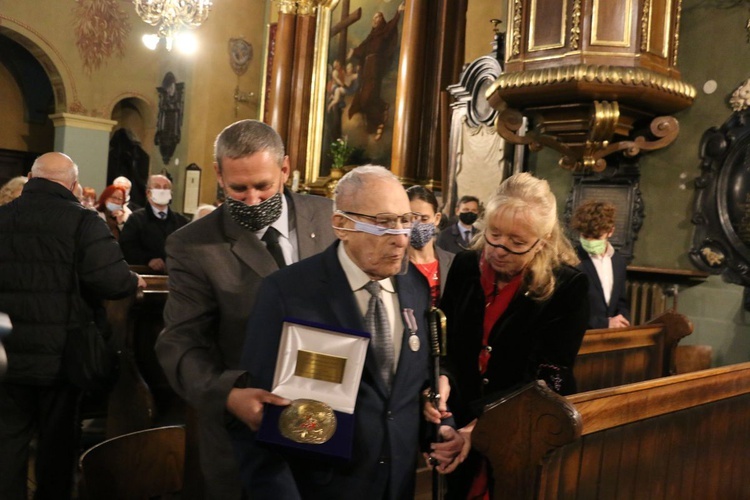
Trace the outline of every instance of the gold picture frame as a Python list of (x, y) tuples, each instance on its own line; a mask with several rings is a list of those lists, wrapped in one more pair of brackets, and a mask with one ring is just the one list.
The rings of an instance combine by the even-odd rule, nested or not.
[[(316, 21), (316, 34), (313, 71), (305, 183), (314, 190), (327, 182), (329, 172), (326, 162), (326, 155), (331, 143), (340, 137), (347, 136), (349, 143), (359, 149), (355, 163), (376, 163), (391, 168), (396, 173), (397, 147), (403, 143), (402, 131), (406, 128), (399, 117), (411, 78), (404, 79), (404, 46), (407, 42), (408, 24), (414, 13), (409, 11), (412, 3), (422, 4), (421, 0), (323, 0), (318, 7)], [(375, 86), (375, 91), (368, 94), (379, 101), (367, 101), (370, 105), (367, 111), (351, 111), (358, 87), (351, 85), (339, 86), (338, 91), (343, 100), (338, 102), (341, 110), (341, 135), (332, 134), (330, 106), (334, 103), (332, 72), (335, 60), (339, 60), (338, 69), (347, 78), (347, 82), (368, 83)], [(379, 29), (395, 19), (397, 33), (395, 42), (389, 39), (384, 57), (388, 56), (385, 70), (370, 80), (363, 79), (372, 74), (365, 61), (349, 56), (353, 52), (363, 52), (361, 48), (368, 37), (380, 35), (387, 28)], [(331, 57), (332, 31), (337, 28), (335, 44), (347, 47), (347, 58), (343, 62), (340, 49), (335, 57)], [(382, 113), (376, 108), (384, 102), (387, 106), (383, 121), (379, 124), (371, 118)], [(341, 44), (342, 32), (348, 38)]]

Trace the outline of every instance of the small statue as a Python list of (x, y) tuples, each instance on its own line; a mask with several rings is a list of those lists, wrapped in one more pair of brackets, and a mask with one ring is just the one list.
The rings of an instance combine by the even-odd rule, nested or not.
[(748, 79), (733, 92), (729, 100), (729, 103), (733, 111), (742, 111), (748, 108), (750, 104), (750, 79)]

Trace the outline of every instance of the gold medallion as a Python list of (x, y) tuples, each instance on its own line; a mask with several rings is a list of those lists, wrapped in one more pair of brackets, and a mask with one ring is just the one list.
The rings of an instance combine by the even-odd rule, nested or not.
[(279, 430), (283, 436), (295, 442), (307, 444), (322, 444), (328, 441), (334, 434), (337, 426), (337, 420), (333, 409), (323, 402), (307, 399), (297, 399), (283, 410), (279, 418)]

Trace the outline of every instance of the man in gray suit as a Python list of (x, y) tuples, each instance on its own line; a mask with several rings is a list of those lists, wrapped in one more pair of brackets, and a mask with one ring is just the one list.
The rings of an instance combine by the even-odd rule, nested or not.
[[(245, 419), (247, 413), (257, 411), (248, 404), (257, 389), (246, 388), (246, 373), (238, 367), (249, 314), (253, 307), (261, 280), (281, 267), (322, 251), (335, 239), (331, 225), (332, 204), (329, 199), (313, 196), (300, 196), (283, 188), (291, 170), (281, 139), (273, 129), (256, 120), (243, 120), (230, 125), (219, 134), (215, 144), (215, 168), (218, 180), (227, 195), (226, 202), (214, 212), (178, 230), (169, 237), (166, 247), (169, 278), (169, 294), (164, 313), (165, 326), (156, 343), (157, 356), (173, 388), (197, 411), (200, 458), (207, 498), (233, 499), (242, 497), (239, 474), (226, 427), (234, 417)], [(276, 401), (276, 395), (262, 395), (270, 402)]]

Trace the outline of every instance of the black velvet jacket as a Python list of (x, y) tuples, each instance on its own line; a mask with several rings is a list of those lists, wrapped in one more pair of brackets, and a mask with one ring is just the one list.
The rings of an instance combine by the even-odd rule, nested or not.
[(554, 294), (548, 299), (539, 303), (526, 296), (523, 284), (504, 313), (494, 325), (488, 344), (492, 350), (486, 373), (480, 374), (478, 367), (478, 357), (481, 350), (485, 300), (480, 280), (479, 253), (471, 251), (458, 254), (451, 267), (441, 305), (448, 321), (447, 355), (446, 364), (451, 380), (451, 392), (448, 404), (455, 416), (459, 426), (464, 426), (480, 414), (483, 404), (491, 402), (509, 390), (536, 379), (543, 379), (550, 388), (561, 394), (576, 393), (576, 386), (572, 368), (587, 325), (589, 313), (587, 276), (571, 266), (563, 266), (555, 272), (556, 284)]

